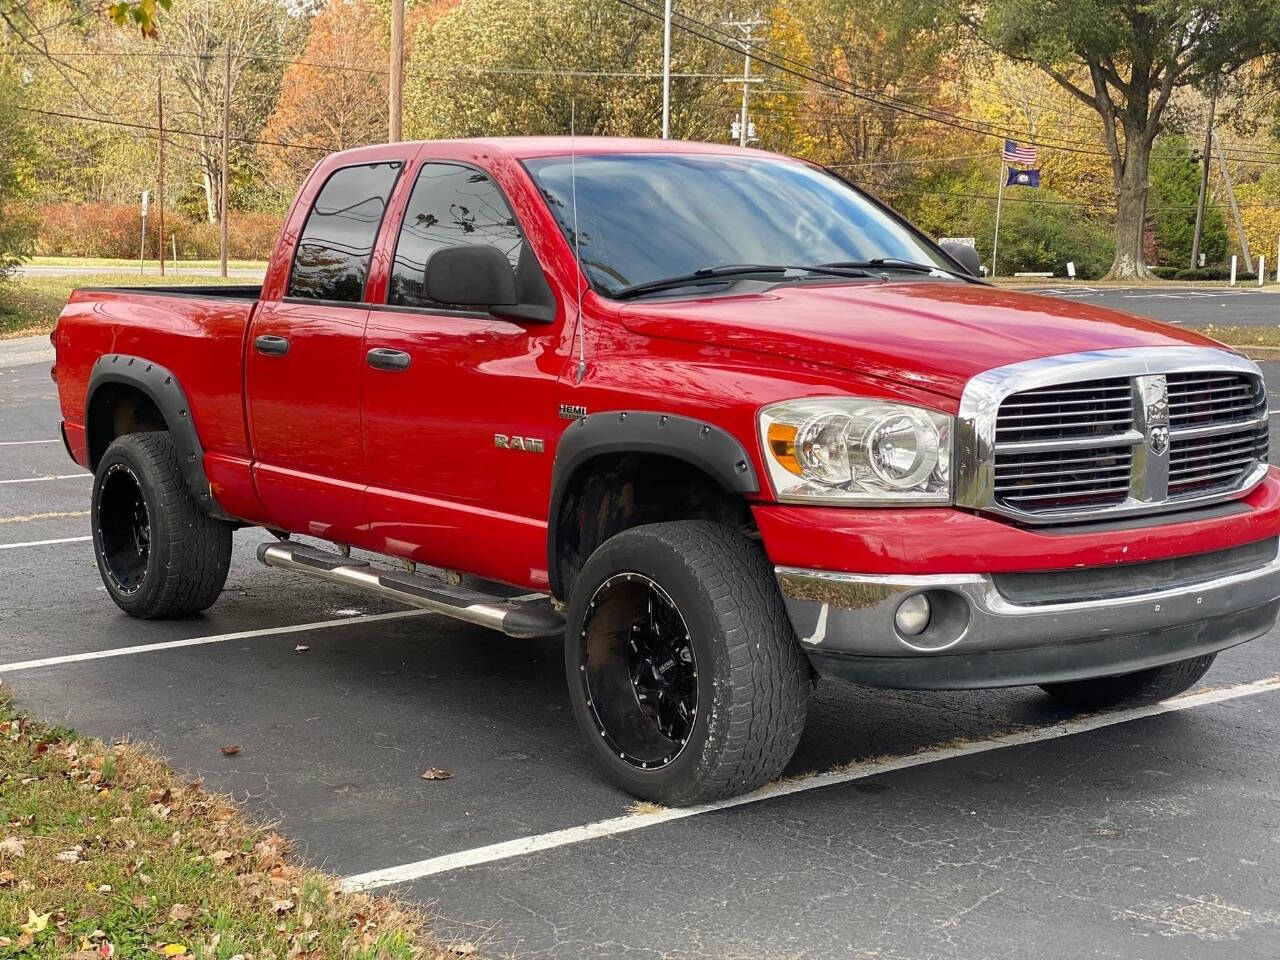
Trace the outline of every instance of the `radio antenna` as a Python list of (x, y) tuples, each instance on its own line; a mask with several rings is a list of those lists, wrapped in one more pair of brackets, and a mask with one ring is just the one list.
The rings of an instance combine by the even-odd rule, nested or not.
[[(576, 100), (571, 100), (570, 139), (571, 185), (571, 201), (573, 209), (573, 233), (575, 258), (581, 272), (583, 268), (580, 252), (580, 239), (576, 190)], [(578, 359), (576, 374), (576, 382), (581, 384), (586, 371), (582, 309), (583, 289), (581, 275), (576, 281), (577, 291), (577, 311), (575, 323)]]

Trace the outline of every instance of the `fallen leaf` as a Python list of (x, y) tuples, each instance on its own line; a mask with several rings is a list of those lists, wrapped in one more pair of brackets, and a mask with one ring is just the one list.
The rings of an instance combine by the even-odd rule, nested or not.
[(15, 837), (10, 837), (0, 841), (0, 854), (20, 858), (24, 856), (25, 852), (25, 843), (22, 839)]
[(150, 905), (150, 898), (143, 895), (137, 895), (132, 898), (133, 906), (138, 909), (147, 909)]
[(295, 645), (294, 651), (300, 653), (304, 653), (310, 650), (310, 646), (302, 644)]
[(295, 903), (289, 899), (280, 899), (273, 901), (272, 908), (275, 913), (280, 914), (286, 913), (294, 909)]
[(16, 875), (11, 871), (5, 870), (0, 872), (0, 887), (7, 887), (12, 886), (16, 879)]
[(187, 952), (187, 946), (176, 943), (170, 943), (163, 946), (160, 951), (162, 955), (170, 957), (184, 956)]
[(28, 921), (19, 928), (24, 932), (33, 935), (43, 931), (47, 928), (51, 913), (38, 914), (32, 909), (28, 907)]
[(55, 855), (55, 860), (64, 863), (76, 863), (81, 861), (81, 855), (84, 848), (78, 845), (67, 850), (61, 851)]
[(169, 912), (169, 920), (178, 923), (184, 923), (192, 918), (195, 912), (191, 907), (181, 903), (176, 903), (171, 908)]
[(210, 855), (209, 858), (212, 862), (219, 866), (224, 864), (233, 857), (233, 853), (226, 850), (219, 850)]
[(475, 944), (468, 941), (463, 941), (451, 945), (450, 949), (453, 954), (460, 956), (473, 956), (479, 951)]
[(420, 777), (424, 780), (445, 780), (452, 777), (451, 773), (435, 767), (429, 767)]
[(362, 934), (368, 925), (368, 916), (358, 912), (353, 916), (356, 922), (355, 931), (356, 934)]
[(241, 748), (237, 745), (226, 745), (221, 748), (222, 755), (230, 757), (239, 754)]

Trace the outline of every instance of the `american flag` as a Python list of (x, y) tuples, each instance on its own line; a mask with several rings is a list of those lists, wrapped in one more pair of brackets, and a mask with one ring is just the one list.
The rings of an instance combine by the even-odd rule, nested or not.
[(1037, 156), (1035, 145), (1021, 146), (1013, 140), (1005, 139), (1002, 154), (1002, 161), (1009, 164), (1030, 165), (1036, 165)]

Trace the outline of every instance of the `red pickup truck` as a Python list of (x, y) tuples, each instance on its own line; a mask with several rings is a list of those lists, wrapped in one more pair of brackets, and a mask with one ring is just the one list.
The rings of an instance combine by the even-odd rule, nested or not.
[[(942, 689), (1029, 685), (1086, 707), (1170, 697), (1198, 681), (1219, 651), (1270, 631), (1280, 602), (1280, 474), (1268, 465), (1268, 400), (1258, 366), (1202, 336), (1113, 312), (994, 288), (973, 276), (972, 251), (944, 250), (859, 189), (808, 162), (716, 145), (633, 140), (536, 138), (393, 144), (337, 153), (315, 167), (289, 213), (261, 288), (90, 289), (74, 293), (53, 333), (66, 448), (93, 473), (92, 528), (100, 572), (112, 599), (134, 617), (176, 617), (209, 607), (224, 585), (235, 527), (261, 526), (275, 536), (258, 549), (263, 563), (373, 592), (519, 637), (564, 636), (568, 691), (591, 752), (618, 783), (640, 796), (680, 805), (750, 790), (781, 773), (801, 737), (812, 680), (822, 674), (884, 687)], [(352, 547), (388, 561), (353, 558)]]

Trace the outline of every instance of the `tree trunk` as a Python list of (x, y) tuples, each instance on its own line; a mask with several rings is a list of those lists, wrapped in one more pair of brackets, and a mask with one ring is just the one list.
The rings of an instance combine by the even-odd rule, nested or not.
[(1117, 202), (1115, 232), (1115, 252), (1113, 264), (1105, 279), (1154, 279), (1155, 275), (1145, 263), (1144, 248), (1145, 221), (1150, 149), (1142, 136), (1131, 136), (1126, 143), (1126, 154), (1122, 173), (1117, 182)]

